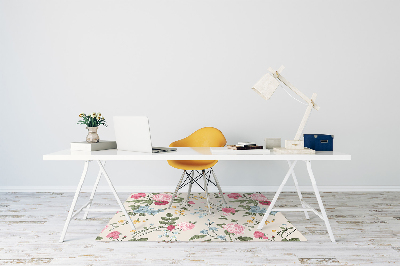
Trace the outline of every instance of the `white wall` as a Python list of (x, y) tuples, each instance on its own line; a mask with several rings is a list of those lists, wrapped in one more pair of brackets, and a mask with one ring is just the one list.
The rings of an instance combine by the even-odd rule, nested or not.
[[(398, 73), (400, 69), (399, 1), (148, 1), (40, 1), (0, 0), (0, 168), (0, 186), (75, 186), (82, 170), (82, 163), (43, 161), (42, 155), (70, 147), (69, 142), (85, 140), (86, 132), (84, 125), (76, 125), (79, 112), (101, 111), (109, 122), (109, 127), (98, 129), (101, 139), (114, 139), (112, 117), (116, 115), (146, 115), (150, 118), (153, 142), (157, 146), (168, 145), (202, 127), (211, 126), (219, 128), (231, 144), (241, 141), (255, 141), (261, 145), (265, 137), (293, 138), (306, 107), (294, 101), (281, 89), (267, 102), (250, 89), (267, 70), (269, 66), (276, 68), (285, 64), (284, 76), (308, 96), (316, 91), (321, 111), (312, 113), (304, 132), (335, 134), (334, 149), (352, 154), (352, 162), (316, 162), (313, 167), (320, 186), (399, 186), (399, 87)], [(287, 168), (286, 163), (238, 162), (219, 162), (215, 168), (222, 184), (232, 186), (278, 185)], [(181, 173), (164, 162), (109, 162), (109, 170), (117, 186), (147, 185), (174, 186)], [(307, 185), (305, 166), (301, 164), (297, 171), (301, 183)], [(97, 169), (90, 170), (92, 181)]]

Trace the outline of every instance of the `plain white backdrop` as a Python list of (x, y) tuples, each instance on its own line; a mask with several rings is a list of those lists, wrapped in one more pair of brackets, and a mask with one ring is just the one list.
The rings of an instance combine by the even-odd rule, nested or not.
[[(286, 66), (282, 75), (309, 97), (315, 92), (320, 111), (313, 111), (303, 133), (335, 134), (334, 150), (352, 154), (352, 161), (338, 162), (315, 162), (313, 168), (319, 186), (400, 186), (399, 141), (399, 83), (398, 74), (400, 70), (399, 1), (192, 1), (183, 0), (161, 1), (40, 1), (0, 0), (0, 187), (35, 186), (76, 186), (83, 166), (82, 162), (55, 162), (42, 160), (42, 155), (68, 148), (71, 141), (83, 141), (87, 133), (85, 126), (76, 124), (79, 112), (101, 112), (109, 122), (109, 127), (99, 127), (100, 139), (115, 140), (112, 117), (118, 115), (147, 115), (150, 120), (153, 146), (166, 146), (202, 127), (211, 126), (222, 130), (230, 145), (240, 141), (255, 141), (262, 145), (265, 137), (293, 139), (306, 107), (293, 100), (280, 88), (268, 102), (250, 89), (271, 67)], [(214, 167), (222, 186), (256, 186), (277, 186), (288, 168), (285, 162), (220, 162)], [(116, 186), (174, 186), (182, 173), (163, 162), (109, 162), (107, 166)], [(301, 185), (309, 185), (304, 165), (300, 164), (296, 170)], [(88, 170), (94, 181), (97, 168)]]

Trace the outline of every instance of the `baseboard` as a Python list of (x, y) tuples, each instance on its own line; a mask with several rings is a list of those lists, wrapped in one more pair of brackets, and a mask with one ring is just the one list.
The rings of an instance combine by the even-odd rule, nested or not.
[[(369, 192), (377, 191), (375, 192), (384, 191), (400, 191), (400, 186), (318, 186), (319, 190), (323, 192), (354, 192), (361, 191)], [(0, 188), (0, 192), (75, 192), (77, 187), (68, 186), (4, 186)], [(119, 192), (127, 192), (131, 193), (136, 192), (172, 192), (175, 190), (175, 186), (116, 186), (115, 189)], [(276, 192), (279, 186), (222, 186), (222, 190), (225, 192)], [(110, 188), (107, 186), (99, 186), (96, 192), (110, 192)], [(301, 191), (308, 192), (313, 191), (312, 186), (300, 186)], [(88, 186), (83, 186), (81, 192), (92, 192), (92, 187)], [(283, 191), (296, 191), (295, 186), (286, 186)], [(193, 186), (192, 192), (202, 192), (201, 188)], [(209, 186), (209, 192), (217, 192), (217, 188), (213, 186)], [(186, 191), (186, 187), (182, 190)]]

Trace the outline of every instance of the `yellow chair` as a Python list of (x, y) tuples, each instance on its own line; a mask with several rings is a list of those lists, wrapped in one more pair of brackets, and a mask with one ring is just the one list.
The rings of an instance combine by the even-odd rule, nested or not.
[[(215, 160), (168, 160), (168, 164), (173, 167), (184, 171), (175, 190), (174, 194), (168, 207), (169, 208), (171, 207), (172, 203), (176, 196), (179, 189), (188, 184), (189, 186), (187, 201), (189, 201), (191, 190), (193, 183), (197, 183), (201, 187), (196, 181), (202, 177), (203, 177), (204, 183), (204, 188), (202, 188), (206, 194), (208, 208), (210, 213), (211, 213), (207, 186), (210, 182), (217, 186), (220, 194), (226, 204), (227, 204), (217, 178), (212, 167), (219, 161)], [(170, 147), (224, 147), (226, 143), (226, 139), (220, 130), (212, 127), (204, 127), (191, 134), (191, 135), (183, 139), (174, 142), (170, 144)], [(198, 171), (202, 171), (200, 176), (194, 177), (194, 171)], [(212, 172), (215, 182), (214, 184), (211, 180), (210, 181)], [(186, 175), (186, 179), (182, 184), (185, 174)], [(211, 169), (206, 172), (209, 167)]]

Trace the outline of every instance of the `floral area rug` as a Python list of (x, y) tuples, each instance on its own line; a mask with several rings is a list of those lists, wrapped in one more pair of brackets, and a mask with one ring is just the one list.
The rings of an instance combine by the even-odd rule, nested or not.
[(262, 230), (258, 230), (257, 228), (270, 202), (262, 193), (223, 193), (228, 204), (226, 206), (218, 193), (209, 193), (212, 214), (209, 214), (206, 200), (205, 193), (191, 193), (190, 201), (186, 201), (187, 193), (179, 193), (175, 199), (170, 209), (167, 208), (173, 193), (137, 193), (131, 195), (124, 204), (137, 230), (132, 230), (122, 212), (117, 212), (95, 240), (102, 241), (308, 241), (280, 212), (274, 212), (270, 214)]

